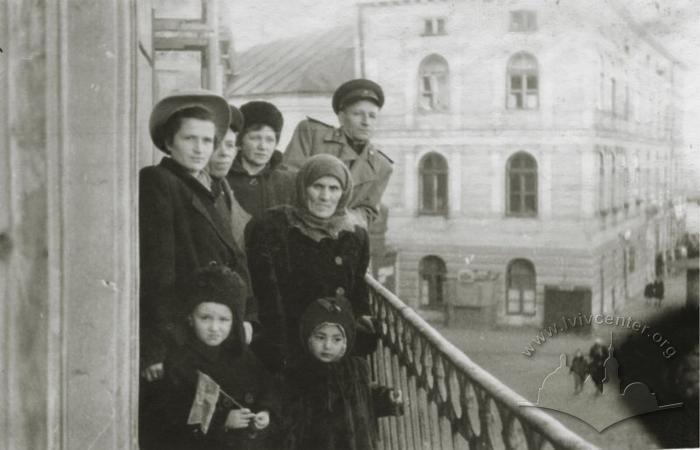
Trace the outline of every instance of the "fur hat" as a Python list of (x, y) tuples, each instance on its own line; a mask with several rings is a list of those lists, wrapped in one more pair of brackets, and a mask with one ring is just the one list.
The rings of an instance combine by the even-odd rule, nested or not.
[(234, 316), (242, 320), (242, 306), (246, 300), (247, 291), (245, 283), (239, 275), (226, 266), (213, 262), (207, 266), (196, 270), (188, 282), (184, 292), (187, 308), (186, 315), (191, 314), (200, 303), (218, 303), (228, 306)]
[(251, 101), (241, 106), (240, 111), (242, 113), (245, 126), (249, 126), (257, 124), (262, 124), (270, 126), (275, 132), (278, 137), (278, 139), (283, 127), (283, 118), (282, 114), (276, 106), (271, 103), (263, 101)]
[(189, 90), (176, 92), (160, 100), (154, 107), (151, 113), (149, 124), (150, 135), (154, 145), (162, 151), (169, 154), (169, 152), (165, 144), (165, 125), (170, 117), (177, 112), (188, 108), (197, 107), (205, 109), (212, 115), (216, 130), (216, 136), (219, 141), (224, 137), (229, 127), (230, 119), (230, 111), (229, 106), (224, 98), (212, 92), (204, 90)]
[(333, 109), (336, 114), (344, 108), (360, 100), (368, 100), (374, 102), (380, 109), (384, 104), (384, 94), (382, 88), (376, 82), (366, 79), (354, 79), (342, 84), (334, 93), (332, 100), (332, 105)]
[(350, 352), (354, 343), (356, 330), (354, 316), (351, 305), (344, 297), (339, 296), (337, 297), (326, 297), (318, 299), (309, 304), (305, 311), (300, 318), (300, 336), (302, 341), (302, 345), (306, 348), (308, 340), (314, 331), (319, 325), (326, 324), (332, 324), (341, 327), (344, 334), (347, 340), (346, 355)]

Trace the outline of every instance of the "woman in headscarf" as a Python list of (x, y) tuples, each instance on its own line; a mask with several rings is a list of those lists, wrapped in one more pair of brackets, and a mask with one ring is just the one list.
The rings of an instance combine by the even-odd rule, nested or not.
[(347, 206), (352, 194), (352, 179), (346, 166), (334, 156), (323, 154), (310, 157), (297, 174), (295, 204), (271, 208), (260, 217), (251, 221), (246, 229), (246, 249), (254, 294), (258, 300), (259, 319), (262, 330), (259, 336), (254, 337), (252, 348), (271, 370), (276, 373), (290, 360), (301, 354), (302, 350), (299, 345), (299, 318), (309, 303), (319, 298), (338, 296), (347, 298), (352, 306), (354, 317), (366, 321), (369, 314), (368, 291), (364, 278), (369, 262), (369, 242), (367, 232), (353, 213), (348, 211)]

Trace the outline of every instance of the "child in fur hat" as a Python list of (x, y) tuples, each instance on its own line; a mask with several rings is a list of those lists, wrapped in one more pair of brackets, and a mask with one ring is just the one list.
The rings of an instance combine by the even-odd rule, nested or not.
[[(246, 346), (241, 318), (237, 314), (236, 302), (244, 301), (246, 289), (244, 283), (237, 274), (224, 266), (214, 264), (196, 271), (185, 293), (189, 314), (189, 335), (180, 351), (169, 354), (165, 361), (165, 389), (160, 404), (164, 429), (161, 449), (259, 449), (274, 448), (270, 441), (279, 406), (272, 389), (272, 379), (261, 363)], [(199, 425), (188, 425), (188, 419), (196, 395), (200, 372), (210, 377), (224, 391), (219, 396), (209, 427), (204, 433)]]
[(282, 373), (283, 411), (286, 439), (284, 448), (290, 450), (374, 450), (377, 430), (376, 417), (401, 414), (402, 403), (400, 391), (384, 387), (370, 386), (369, 367), (366, 360), (350, 354), (356, 334), (355, 322), (350, 303), (343, 297), (318, 299), (309, 305), (300, 319), (300, 329), (301, 339), (306, 352), (287, 366)]

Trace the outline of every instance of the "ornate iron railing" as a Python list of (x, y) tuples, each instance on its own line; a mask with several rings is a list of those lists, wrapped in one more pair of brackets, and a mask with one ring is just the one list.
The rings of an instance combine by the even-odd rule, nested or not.
[(402, 389), (405, 407), (403, 417), (380, 419), (380, 449), (402, 450), (505, 449), (586, 449), (597, 448), (539, 409), (519, 406), (527, 401), (471, 360), (461, 351), (449, 342), (415, 312), (373, 278), (367, 276), (371, 294), (371, 306), (373, 314), (381, 323), (381, 342), (372, 358), (372, 369), (376, 382)]

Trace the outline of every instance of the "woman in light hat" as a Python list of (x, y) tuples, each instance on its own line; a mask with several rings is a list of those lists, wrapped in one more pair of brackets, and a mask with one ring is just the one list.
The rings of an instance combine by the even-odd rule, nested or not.
[[(166, 155), (158, 165), (143, 168), (139, 175), (140, 272), (140, 344), (141, 374), (145, 382), (141, 384), (141, 406), (146, 407), (159, 393), (155, 381), (163, 378), (163, 363), (167, 353), (179, 350), (186, 335), (186, 318), (181, 316), (183, 283), (195, 269), (215, 261), (236, 271), (249, 286), (249, 276), (242, 252), (233, 239), (229, 223), (216, 209), (208, 175), (204, 170), (218, 141), (226, 134), (230, 120), (229, 106), (225, 99), (213, 93), (202, 90), (176, 93), (161, 100), (154, 106), (150, 119), (150, 132), (153, 144)], [(249, 323), (256, 320), (256, 304), (249, 291), (237, 314)], [(158, 423), (158, 418), (149, 418), (142, 415), (140, 423), (142, 447), (148, 449), (148, 440)]]
[(252, 220), (246, 229), (246, 250), (254, 293), (259, 303), (259, 312), (262, 334), (253, 340), (252, 348), (272, 371), (278, 371), (302, 352), (298, 342), (298, 320), (309, 302), (318, 298), (340, 295), (349, 299), (356, 318), (364, 323), (369, 315), (368, 289), (364, 279), (369, 260), (368, 233), (352, 214), (348, 213), (347, 206), (352, 194), (352, 179), (346, 166), (334, 156), (323, 154), (309, 158), (297, 175), (295, 205), (271, 208), (260, 217)]

